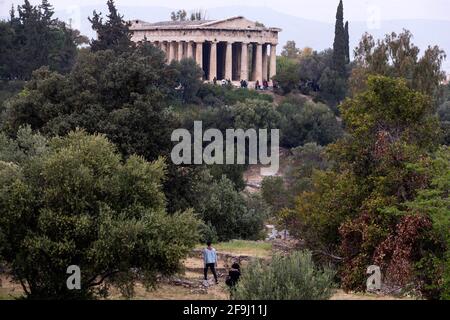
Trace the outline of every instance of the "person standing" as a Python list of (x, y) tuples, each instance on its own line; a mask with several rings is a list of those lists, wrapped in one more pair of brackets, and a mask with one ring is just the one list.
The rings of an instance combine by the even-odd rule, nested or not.
[(203, 252), (204, 266), (205, 264), (204, 271), (204, 280), (208, 281), (207, 277), (208, 269), (210, 269), (213, 274), (216, 284), (218, 284), (218, 279), (216, 271), (217, 261), (217, 256), (216, 251), (212, 246), (212, 245), (211, 241), (207, 241), (207, 248), (204, 249)]

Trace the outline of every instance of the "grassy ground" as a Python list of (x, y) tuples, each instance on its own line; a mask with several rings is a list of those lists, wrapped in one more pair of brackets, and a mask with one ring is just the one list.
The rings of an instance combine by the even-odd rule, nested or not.
[(20, 286), (11, 282), (10, 279), (4, 276), (0, 276), (0, 300), (9, 300), (16, 299), (22, 296), (22, 290)]
[[(170, 283), (166, 281), (159, 283), (158, 288), (152, 291), (146, 291), (142, 284), (136, 282), (134, 299), (139, 300), (229, 300), (229, 293), (225, 283), (225, 274), (220, 275), (219, 286), (213, 283), (211, 274), (208, 275), (211, 281), (210, 286), (205, 292), (198, 290), (200, 285), (203, 281), (203, 262), (200, 256), (188, 257), (184, 262), (185, 267), (191, 269), (174, 277), (194, 283), (194, 287), (186, 287)], [(214, 244), (214, 246), (219, 253), (228, 253), (237, 256), (250, 256), (263, 258), (272, 256), (272, 244), (264, 242), (246, 241), (239, 240), (222, 243)], [(397, 300), (398, 298), (387, 296), (372, 295), (361, 293), (346, 293), (338, 289), (330, 300)], [(22, 294), (22, 290), (19, 285), (11, 283), (9, 278), (2, 276), (0, 280), (2, 284), (0, 287), (0, 299), (12, 299), (19, 298)], [(125, 299), (116, 289), (112, 288), (108, 300), (120, 300)], [(223, 261), (219, 261), (219, 268), (225, 268)], [(201, 249), (205, 245), (198, 245), (196, 249)]]
[[(235, 255), (241, 255), (257, 257), (267, 257), (271, 256), (272, 250), (272, 244), (270, 243), (259, 241), (251, 241), (237, 240), (233, 240), (233, 241), (214, 244), (213, 243), (213, 247), (219, 252), (224, 253), (231, 253)], [(198, 245), (195, 249), (200, 249), (205, 247), (205, 245)]]
[[(159, 285), (157, 289), (153, 291), (148, 291), (140, 284), (136, 284), (135, 289), (135, 295), (132, 300), (228, 300), (229, 296), (228, 292), (224, 284), (210, 288), (207, 294), (203, 294), (192, 292), (192, 289), (165, 284)], [(107, 300), (121, 300), (125, 299), (118, 291), (113, 289)]]

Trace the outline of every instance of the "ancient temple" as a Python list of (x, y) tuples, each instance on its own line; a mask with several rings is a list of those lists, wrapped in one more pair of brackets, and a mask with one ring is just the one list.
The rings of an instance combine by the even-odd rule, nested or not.
[(221, 20), (181, 21), (171, 21), (155, 23), (149, 23), (138, 20), (131, 21), (132, 40), (136, 42), (148, 41), (161, 48), (166, 54), (168, 62), (185, 58), (195, 59), (199, 66), (203, 68), (206, 80), (221, 79), (236, 81), (244, 80), (249, 81), (259, 80), (260, 84), (264, 80), (270, 81), (276, 73), (276, 49), (278, 42), (278, 34), (282, 30), (278, 28), (268, 28), (259, 23), (248, 20), (241, 16)]

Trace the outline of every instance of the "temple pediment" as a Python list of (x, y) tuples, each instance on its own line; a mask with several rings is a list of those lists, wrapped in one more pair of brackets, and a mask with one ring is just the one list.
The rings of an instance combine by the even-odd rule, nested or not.
[(258, 26), (257, 22), (251, 21), (241, 16), (237, 16), (239, 17), (235, 17), (219, 20), (217, 20), (209, 22), (202, 24), (202, 27), (224, 28), (231, 28), (248, 29), (252, 29), (257, 28), (262, 26), (260, 25)]
[(217, 20), (209, 20), (193, 21), (189, 20), (183, 21), (165, 21), (153, 23), (150, 23), (139, 20), (131, 20), (131, 30), (151, 30), (157, 29), (164, 30), (162, 29), (170, 30), (168, 29), (185, 30), (210, 29), (246, 30), (261, 31), (265, 30), (270, 31), (280, 32), (282, 29), (274, 28), (266, 28), (263, 24), (249, 20), (242, 16), (236, 16), (234, 17)]

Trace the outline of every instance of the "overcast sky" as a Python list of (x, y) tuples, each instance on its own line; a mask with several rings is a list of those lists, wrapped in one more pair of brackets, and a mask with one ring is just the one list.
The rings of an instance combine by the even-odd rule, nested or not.
[[(214, 7), (242, 5), (251, 6), (268, 7), (288, 14), (310, 19), (329, 22), (333, 21), (338, 0), (225, 0), (116, 0), (116, 4), (126, 6), (157, 6), (173, 8), (184, 8), (188, 10), (197, 9), (201, 9), (205, 10)], [(345, 15), (348, 20), (355, 21), (404, 19), (419, 19), (450, 20), (450, 0), (344, 0)], [(65, 10), (76, 5), (82, 6), (99, 4), (103, 6), (107, 0), (50, 0), (50, 3), (59, 11)], [(24, 3), (22, 0), (0, 0), (0, 16), (6, 16), (12, 4)], [(40, 2), (40, 0), (31, 0), (30, 2), (35, 4)]]

